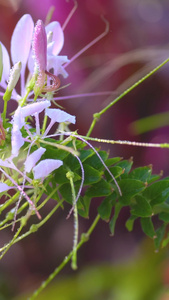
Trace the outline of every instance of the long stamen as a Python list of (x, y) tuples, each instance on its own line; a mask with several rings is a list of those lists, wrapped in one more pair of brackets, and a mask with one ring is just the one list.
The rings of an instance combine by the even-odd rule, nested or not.
[(101, 34), (96, 38), (88, 44), (83, 48), (76, 54), (70, 59), (70, 61), (65, 64), (64, 67), (65, 68), (76, 59), (89, 48), (91, 47), (105, 36), (106, 36), (109, 31), (109, 23), (102, 15), (102, 18), (106, 25), (104, 32)]
[(41, 219), (41, 217), (34, 204), (28, 196), (22, 189), (15, 181), (12, 177), (11, 177), (1, 168), (0, 167), (0, 171), (13, 183), (16, 188), (17, 186), (17, 188), (24, 196), (28, 202), (33, 208), (38, 218)]
[(64, 31), (69, 22), (76, 10), (78, 6), (78, 4), (76, 0), (74, 0), (74, 6), (67, 17), (63, 25), (62, 26), (62, 30)]

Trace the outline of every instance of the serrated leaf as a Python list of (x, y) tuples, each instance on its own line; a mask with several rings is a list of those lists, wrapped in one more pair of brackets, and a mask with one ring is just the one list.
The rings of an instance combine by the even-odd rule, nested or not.
[(148, 166), (144, 166), (146, 167), (140, 167), (135, 169), (130, 173), (128, 178), (135, 179), (145, 182), (147, 182), (150, 178), (151, 176), (152, 168)]
[(123, 179), (118, 182), (118, 183), (122, 193), (122, 195), (123, 196), (119, 197), (119, 202), (123, 204), (124, 205), (129, 205), (131, 200), (135, 195), (139, 193), (145, 189), (145, 187), (144, 183), (138, 180), (130, 179)]
[(156, 235), (154, 228), (154, 226), (151, 218), (149, 217), (145, 218), (141, 218), (140, 220), (142, 229), (145, 234), (151, 238), (154, 238)]
[(139, 217), (147, 217), (152, 215), (152, 209), (146, 198), (140, 195), (136, 195), (134, 198), (135, 203), (131, 205), (131, 214)]
[(169, 197), (169, 180), (162, 180), (158, 182), (156, 182), (152, 184), (144, 190), (143, 195), (146, 198), (150, 201), (151, 206), (153, 206), (163, 202)]
[(110, 217), (112, 211), (112, 207), (115, 205), (117, 196), (115, 195), (117, 194), (113, 193), (112, 194), (105, 198), (99, 206), (98, 208), (98, 212), (100, 215), (100, 217), (104, 220), (108, 221)]
[(110, 184), (103, 179), (101, 179), (98, 183), (94, 184), (86, 191), (86, 195), (89, 197), (98, 197), (107, 196), (112, 193), (112, 188)]
[(101, 178), (102, 173), (92, 167), (92, 166), (84, 164), (83, 166), (84, 168), (84, 175), (85, 173), (84, 185), (90, 185), (99, 181)]
[(109, 223), (110, 230), (112, 235), (114, 235), (116, 222), (117, 220), (122, 207), (122, 206), (118, 201), (115, 206), (114, 213), (114, 214), (110, 222)]

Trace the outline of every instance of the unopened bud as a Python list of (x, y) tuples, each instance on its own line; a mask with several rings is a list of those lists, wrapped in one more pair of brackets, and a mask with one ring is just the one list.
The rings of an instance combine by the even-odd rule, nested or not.
[(22, 65), (21, 62), (17, 62), (19, 63), (16, 63), (13, 67), (10, 72), (10, 75), (8, 83), (7, 89), (3, 97), (4, 101), (9, 101), (11, 99), (11, 95), (13, 90), (15, 87), (18, 81), (20, 76), (21, 70)]

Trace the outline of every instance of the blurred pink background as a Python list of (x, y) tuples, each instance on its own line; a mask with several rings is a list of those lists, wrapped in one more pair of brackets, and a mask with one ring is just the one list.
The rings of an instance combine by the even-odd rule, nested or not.
[[(108, 21), (110, 28), (108, 34), (100, 41), (85, 52), (67, 68), (69, 75), (67, 79), (61, 78), (62, 85), (71, 84), (60, 91), (58, 96), (63, 96), (81, 93), (108, 91), (114, 91), (112, 99), (168, 57), (169, 27), (169, 5), (168, 1), (148, 0), (79, 0), (77, 9), (65, 30), (65, 43), (61, 54), (66, 55), (70, 58), (87, 44), (104, 31), (105, 25), (101, 18), (103, 14)], [(12, 248), (1, 263), (1, 268), (9, 282), (12, 295), (23, 292), (46, 277), (70, 250), (72, 246), (72, 220), (65, 221), (68, 210), (57, 214), (55, 218), (49, 221), (41, 231)], [(158, 72), (134, 90), (102, 116), (92, 134), (93, 137), (112, 139), (130, 140), (144, 142), (169, 142), (169, 130), (167, 126), (138, 136), (133, 134), (129, 129), (129, 125), (136, 120), (160, 112), (165, 112), (169, 110), (169, 65), (167, 64)], [(91, 240), (84, 248), (80, 257), (81, 265), (95, 261), (109, 261), (114, 262), (131, 255), (137, 247), (137, 243), (141, 240), (142, 236), (139, 224), (132, 233), (128, 233), (124, 227), (125, 221), (129, 215), (127, 209), (120, 216), (115, 237), (110, 239), (108, 225), (101, 222)], [(45, 20), (49, 8), (54, 4), (55, 8), (52, 20), (56, 20), (63, 24), (73, 6), (73, 1), (59, 0), (22, 0), (14, 1), (0, 0), (0, 40), (10, 50), (10, 40), (14, 27), (21, 16), (26, 13), (31, 14), (35, 22), (39, 19)], [(158, 173), (163, 169), (165, 176), (169, 175), (169, 167), (168, 162), (169, 150), (148, 149), (128, 146), (113, 146), (99, 145), (104, 149), (109, 149), (112, 156), (121, 156), (127, 159), (133, 156), (134, 166), (139, 166), (153, 164), (153, 170)], [(90, 126), (93, 113), (101, 110), (107, 103), (106, 96), (73, 99), (59, 102), (69, 113), (77, 116), (77, 128), (79, 134), (85, 134)], [(92, 221), (81, 221), (80, 231), (86, 230)], [(92, 205), (91, 220), (95, 214), (98, 204), (95, 200)], [(7, 241), (13, 233), (9, 232), (1, 236), (1, 242)]]

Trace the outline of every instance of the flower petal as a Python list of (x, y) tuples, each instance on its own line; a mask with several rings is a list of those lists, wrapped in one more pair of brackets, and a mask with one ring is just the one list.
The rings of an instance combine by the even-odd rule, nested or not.
[(47, 68), (48, 72), (52, 67), (54, 70), (54, 75), (56, 75), (56, 76), (60, 74), (65, 78), (69, 75), (68, 74), (64, 69), (64, 67), (62, 67), (62, 63), (63, 64), (69, 61), (68, 57), (66, 56), (57, 56), (51, 55), (49, 56), (48, 54), (47, 61)]
[(18, 156), (19, 152), (19, 149), (23, 146), (24, 142), (24, 138), (22, 136), (21, 132), (18, 130), (12, 130), (12, 136), (11, 141), (12, 149), (12, 153), (13, 157), (14, 157)]
[(34, 179), (44, 178), (48, 176), (52, 171), (58, 168), (62, 165), (63, 165), (63, 162), (60, 160), (50, 159), (47, 159), (40, 161), (40, 163), (36, 166), (33, 168), (34, 175)]
[(32, 38), (33, 33), (34, 25), (32, 18), (29, 14), (25, 14), (18, 22), (14, 30), (11, 41), (11, 55), (13, 63), (14, 64), (18, 62), (19, 61), (21, 61), (23, 67), (26, 65), (28, 58), (30, 50)]
[(8, 81), (10, 72), (10, 61), (9, 57), (8, 52), (4, 45), (0, 42), (2, 47), (3, 64), (3, 69), (2, 78), (1, 80), (3, 84), (6, 81)]
[(26, 172), (30, 172), (31, 170), (35, 165), (44, 153), (46, 150), (47, 149), (41, 147), (35, 151), (28, 156), (24, 164), (25, 166), (25, 170)]
[(53, 32), (53, 40), (55, 43), (53, 49), (53, 53), (54, 55), (58, 55), (58, 54), (61, 50), (63, 46), (64, 42), (64, 36), (63, 31), (60, 24), (58, 24), (60, 23), (55, 21), (50, 23), (46, 26), (45, 30), (46, 28), (46, 31), (47, 35), (50, 31)]
[(42, 111), (46, 108), (50, 106), (51, 105), (50, 101), (46, 100), (44, 101), (38, 102), (31, 104), (29, 104), (21, 108), (22, 112), (22, 115), (24, 118), (28, 116), (33, 115), (36, 113), (40, 113)]
[(3, 183), (0, 183), (0, 193), (5, 191), (9, 189), (10, 188), (7, 184)]
[(76, 120), (75, 116), (69, 114), (62, 110), (58, 109), (53, 109), (55, 108), (51, 109), (47, 108), (45, 112), (47, 116), (51, 118), (52, 121), (60, 123), (63, 122), (69, 122), (75, 124)]

